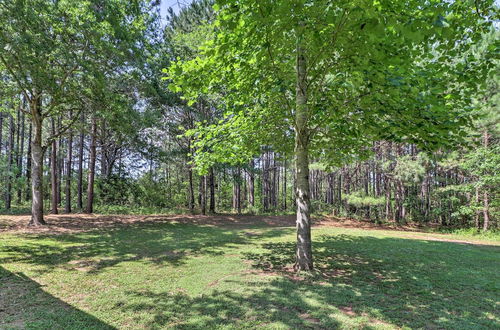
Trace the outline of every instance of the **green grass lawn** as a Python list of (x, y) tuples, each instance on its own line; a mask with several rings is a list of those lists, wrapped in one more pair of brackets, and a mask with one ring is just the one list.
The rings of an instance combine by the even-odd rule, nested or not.
[(69, 234), (0, 233), (0, 328), (57, 329), (167, 328), (222, 329), (266, 328), (270, 329), (313, 328), (317, 329), (354, 328), (376, 329), (405, 328), (491, 329), (499, 327), (500, 287), (500, 247), (491, 245), (482, 246), (416, 239), (407, 232), (320, 227), (313, 229), (314, 249), (317, 272), (307, 275), (296, 275), (287, 271), (293, 262), (294, 228), (263, 226), (216, 226), (168, 222), (146, 222), (99, 229), (94, 231)]

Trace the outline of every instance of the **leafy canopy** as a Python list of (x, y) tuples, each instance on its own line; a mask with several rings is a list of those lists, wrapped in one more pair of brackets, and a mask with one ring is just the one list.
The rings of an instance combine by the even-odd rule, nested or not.
[(493, 1), (482, 1), (480, 7), (469, 1), (405, 0), (401, 1), (367, 0), (350, 1), (304, 0), (282, 1), (260, 0), (220, 1), (215, 4), (218, 15), (214, 40), (209, 40), (202, 48), (201, 55), (193, 60), (176, 62), (168, 71), (172, 90), (183, 94), (191, 103), (205, 95), (218, 95), (224, 100), (225, 116), (217, 125), (202, 126), (188, 133), (195, 136), (196, 162), (202, 170), (216, 162), (241, 163), (259, 152), (262, 145), (272, 146), (275, 151), (290, 152), (293, 141), (296, 75), (295, 70), (297, 32), (299, 27), (303, 30), (300, 41), (305, 51), (307, 66), (308, 115), (307, 120), (308, 135), (313, 155), (337, 165), (369, 152), (366, 146), (374, 140), (389, 140), (414, 143), (425, 149), (432, 149), (465, 139), (462, 128), (471, 122), (470, 95), (480, 83), (483, 63), (472, 57), (465, 61), (456, 61), (457, 55), (465, 53), (491, 24)]

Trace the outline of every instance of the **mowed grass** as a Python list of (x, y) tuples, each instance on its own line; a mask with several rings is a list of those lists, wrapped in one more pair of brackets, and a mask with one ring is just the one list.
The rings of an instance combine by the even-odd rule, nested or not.
[(98, 229), (93, 231), (67, 234), (0, 233), (0, 328), (57, 329), (158, 329), (162, 328), (197, 329), (239, 329), (252, 328), (275, 329), (336, 329), (380, 329), (407, 328), (490, 329), (499, 327), (500, 287), (500, 247), (491, 245), (476, 245), (420, 239), (407, 232), (321, 227), (313, 228), (314, 249), (317, 271), (312, 274), (295, 274), (288, 271), (293, 261), (294, 227), (271, 227), (261, 224), (247, 226), (235, 225), (205, 225), (174, 222), (143, 222)]

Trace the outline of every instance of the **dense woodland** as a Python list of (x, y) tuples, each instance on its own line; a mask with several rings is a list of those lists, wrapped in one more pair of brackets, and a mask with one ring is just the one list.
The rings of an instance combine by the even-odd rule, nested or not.
[[(223, 2), (214, 11), (211, 0), (196, 1), (161, 17), (157, 1), (18, 1), (11, 0), (0, 3), (0, 144), (1, 210), (33, 208), (36, 212), (64, 213), (77, 212), (109, 212), (274, 213), (288, 213), (296, 210), (296, 183), (294, 150), (288, 138), (293, 132), (264, 117), (263, 133), (247, 130), (242, 139), (255, 142), (247, 149), (235, 147), (218, 158), (202, 159), (200, 149), (207, 148), (207, 131), (202, 130), (230, 122), (227, 113), (233, 101), (225, 101), (225, 92), (206, 91), (193, 97), (187, 90), (200, 83), (173, 82), (172, 74), (183, 62), (196, 61), (208, 39), (211, 44), (230, 19), (231, 4)], [(374, 139), (359, 126), (350, 134), (363, 145), (354, 153), (336, 140), (324, 138), (322, 148), (338, 149), (345, 159), (338, 161), (319, 149), (308, 157), (311, 212), (380, 222), (417, 223), (488, 230), (498, 228), (500, 212), (500, 142), (498, 96), (498, 31), (487, 3), (479, 0), (479, 8), (470, 8), (471, 16), (483, 23), (471, 37), (472, 45), (449, 54), (446, 61), (462, 67), (464, 81), (456, 82), (451, 75), (428, 85), (432, 93), (447, 94), (457, 114), (445, 108), (443, 113), (426, 119), (418, 125), (439, 132), (435, 147), (429, 149), (406, 133)], [(404, 100), (398, 106), (378, 98), (377, 108), (404, 106), (417, 102), (404, 89), (398, 96)], [(464, 110), (469, 115), (459, 128), (436, 125), (463, 116)], [(417, 43), (430, 32), (423, 28), (412, 32)], [(457, 28), (450, 34), (463, 32), (451, 22), (438, 21), (436, 26)], [(216, 22), (217, 12), (224, 12), (226, 22)], [(453, 142), (438, 145), (442, 136)], [(251, 107), (253, 101), (241, 100), (240, 104)], [(387, 28), (381, 32), (376, 25), (373, 33), (386, 33)], [(211, 79), (200, 72), (197, 79)], [(224, 144), (235, 145), (233, 136)], [(277, 126), (275, 135), (265, 133)], [(216, 131), (208, 141), (218, 140)], [(386, 55), (379, 55), (376, 61), (384, 61)], [(320, 100), (329, 112), (328, 101)], [(457, 90), (445, 91), (446, 85)], [(403, 121), (400, 126), (413, 126)], [(267, 88), (270, 81), (258, 88)], [(248, 6), (259, 6), (250, 1)]]

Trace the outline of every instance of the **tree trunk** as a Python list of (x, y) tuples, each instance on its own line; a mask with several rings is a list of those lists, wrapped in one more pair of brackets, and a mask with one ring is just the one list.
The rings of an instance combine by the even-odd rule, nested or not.
[(2, 153), (3, 141), (3, 124), (4, 116), (3, 112), (0, 111), (0, 157)]
[(88, 179), (87, 196), (87, 202), (86, 213), (93, 213), (94, 188), (95, 171), (96, 159), (96, 146), (97, 124), (96, 119), (94, 116), (92, 120), (91, 135), (90, 154)]
[[(489, 228), (489, 204), (488, 187), (484, 187), (483, 198), (483, 216), (484, 220), (483, 225), (483, 231), (487, 231)], [(483, 135), (483, 140), (484, 148), (486, 149), (488, 148), (489, 140), (489, 135), (488, 131), (485, 130), (484, 134)]]
[(283, 168), (283, 210), (286, 211), (287, 209), (287, 163), (285, 158)]
[[(25, 142), (25, 117), (24, 113), (21, 113), (21, 120), (20, 124), (21, 128), (20, 133), (20, 142), (19, 146), (18, 163), (18, 178), (22, 178), (23, 168), (24, 144)], [(22, 186), (19, 186), (17, 200), (18, 204), (21, 204), (22, 202), (23, 193)]]
[(33, 134), (31, 146), (31, 151), (32, 169), (31, 173), (32, 195), (32, 216), (29, 225), (35, 226), (44, 225), (46, 224), (43, 215), (43, 167), (44, 149), (42, 145), (42, 128), (43, 120), (40, 107), (41, 103), (39, 100), (31, 101), (31, 111)]
[(12, 176), (14, 156), (14, 138), (15, 130), (14, 119), (13, 115), (10, 115), (9, 128), (9, 143), (8, 152), (7, 175), (7, 180), (5, 196), (5, 208), (10, 210), (12, 199)]
[(193, 171), (191, 167), (189, 167), (188, 172), (189, 187), (188, 196), (188, 204), (190, 212), (191, 213), (193, 214), (194, 212), (194, 207), (195, 199), (194, 195), (193, 176)]
[[(62, 151), (63, 149), (63, 142), (62, 135), (60, 135), (58, 140), (57, 147), (58, 152), (57, 155), (57, 181), (56, 179), (57, 185), (57, 202), (58, 206), (61, 206), (61, 200), (62, 192), (61, 194), (62, 184), (63, 175), (64, 163), (64, 159)], [(59, 117), (57, 123), (57, 132), (59, 133), (61, 129), (61, 117)]]
[(311, 234), (310, 204), (309, 195), (309, 141), (308, 118), (307, 91), (307, 74), (305, 52), (302, 45), (303, 41), (302, 29), (304, 28), (303, 24), (299, 26), (297, 34), (296, 67), (296, 102), (295, 125), (295, 162), (297, 218), (296, 221), (297, 234), (296, 261), (294, 268), (298, 270), (308, 271), (313, 269), (313, 264)]
[(210, 194), (209, 209), (209, 213), (214, 214), (215, 214), (215, 180), (214, 171), (213, 167), (211, 167), (209, 173), (209, 184)]
[(81, 125), (82, 125), (79, 137), (79, 152), (78, 161), (77, 196), (77, 208), (80, 210), (84, 209), (83, 208), (83, 167), (84, 145), (84, 136), (83, 127), (85, 123), (84, 114), (82, 111), (81, 116)]
[[(53, 139), (51, 147), (51, 214), (58, 214), (58, 182), (57, 177), (58, 173), (57, 164), (58, 164), (57, 159), (57, 139)], [(51, 120), (51, 125), (52, 135), (56, 135), (55, 121), (53, 117)]]
[(479, 200), (479, 187), (476, 186), (475, 189), (475, 209), (476, 207), (475, 216), (475, 228), (478, 230), (480, 230), (480, 219)]
[(254, 165), (254, 160), (250, 160), (250, 168), (248, 172), (248, 202), (253, 208), (255, 205), (255, 184)]
[[(72, 166), (72, 153), (73, 135), (73, 131), (71, 130), (69, 131), (67, 151), (66, 170), (66, 176), (65, 199), (65, 213), (71, 213), (72, 209), (71, 208), (71, 188)], [(72, 117), (70, 113), (70, 118)]]
[(205, 215), (206, 213), (206, 192), (205, 194), (206, 188), (206, 176), (200, 176), (199, 189), (199, 202), (201, 214)]
[(26, 199), (27, 201), (31, 200), (31, 191), (30, 187), (31, 179), (31, 153), (32, 133), (32, 124), (31, 121), (29, 125), (28, 136), (28, 140), (27, 151), (26, 158), (27, 156), (26, 167), (26, 176), (27, 184)]

